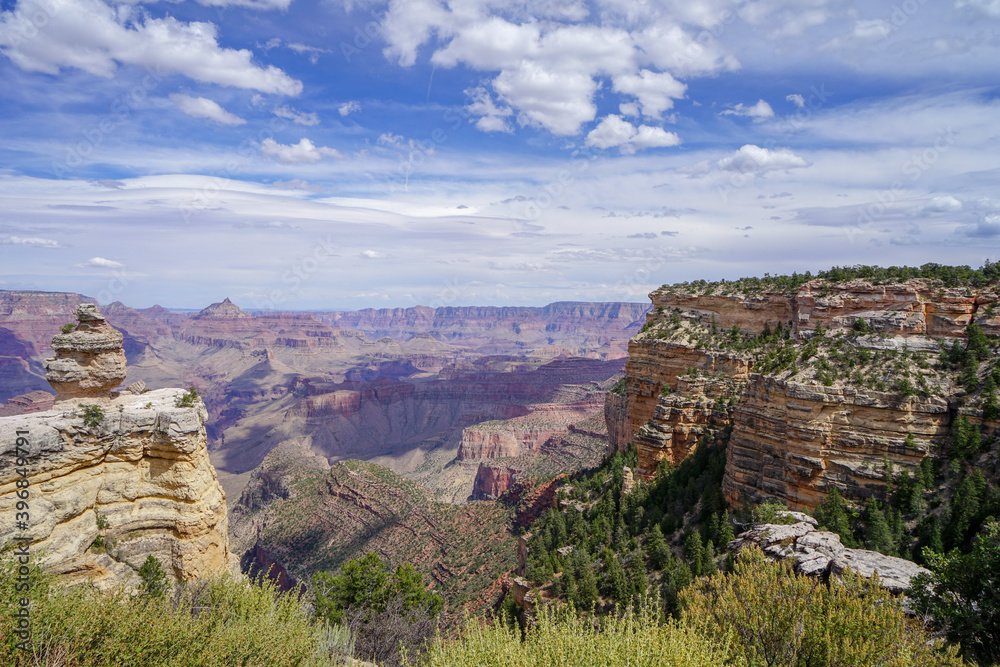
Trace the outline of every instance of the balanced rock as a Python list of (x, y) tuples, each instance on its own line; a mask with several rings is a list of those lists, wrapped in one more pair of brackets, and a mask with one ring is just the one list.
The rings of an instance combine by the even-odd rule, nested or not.
[(111, 392), (126, 378), (126, 359), (123, 349), (123, 335), (108, 324), (93, 304), (80, 304), (76, 310), (77, 325), (73, 331), (56, 335), (50, 343), (57, 356), (46, 360), (47, 379), (56, 392), (57, 401), (76, 398), (110, 398)]

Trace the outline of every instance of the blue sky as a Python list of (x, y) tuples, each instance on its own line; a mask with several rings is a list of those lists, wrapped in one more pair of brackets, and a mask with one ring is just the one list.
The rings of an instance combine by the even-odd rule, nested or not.
[(860, 3), (835, 0), (493, 1), (200, 0), (110, 3), (105, 0), (1, 0), (0, 9), (0, 288), (72, 291), (141, 306), (199, 307), (227, 296), (246, 308), (349, 308), (417, 305), (542, 304), (558, 300), (641, 300), (663, 282), (821, 269), (837, 264), (979, 263), (1000, 256), (1000, 0), (912, 0)]

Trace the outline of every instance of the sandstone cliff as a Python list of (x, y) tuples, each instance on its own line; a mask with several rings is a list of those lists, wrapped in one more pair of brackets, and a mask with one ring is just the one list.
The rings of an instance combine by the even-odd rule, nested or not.
[[(177, 388), (140, 393), (110, 391), (125, 375), (120, 336), (111, 334), (92, 304), (78, 308), (79, 323), (75, 332), (56, 336), (57, 358), (49, 363), (51, 379), (60, 399), (50, 410), (0, 418), (0, 548), (19, 536), (30, 537), (30, 549), (52, 572), (86, 579), (101, 587), (137, 584), (137, 569), (149, 555), (157, 556), (173, 580), (186, 580), (227, 569), (229, 561), (225, 496), (208, 459), (204, 405)], [(16, 523), (15, 505), (27, 479), (27, 526)]]
[(642, 331), (629, 342), (624, 397), (608, 398), (605, 409), (612, 452), (637, 443), (639, 476), (650, 477), (662, 459), (678, 464), (706, 438), (730, 437), (723, 491), (730, 503), (776, 498), (797, 509), (813, 509), (833, 487), (856, 500), (883, 493), (887, 462), (896, 471), (913, 471), (925, 456), (940, 454), (957, 413), (980, 422), (983, 396), (969, 395), (956, 382), (957, 371), (939, 358), (942, 348), (965, 338), (967, 325), (976, 322), (987, 335), (1000, 333), (996, 309), (997, 288), (948, 287), (936, 280), (915, 279), (903, 282), (878, 284), (867, 280), (811, 280), (786, 289), (758, 280), (752, 290), (742, 283), (692, 284), (661, 288), (650, 295), (654, 306)]

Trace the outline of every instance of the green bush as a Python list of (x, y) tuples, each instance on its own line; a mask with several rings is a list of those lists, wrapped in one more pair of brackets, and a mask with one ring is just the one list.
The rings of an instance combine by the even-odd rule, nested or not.
[(85, 426), (92, 428), (99, 426), (100, 422), (104, 420), (105, 414), (102, 408), (96, 405), (90, 405), (86, 406), (82, 404), (77, 404), (82, 410), (82, 417)]
[(77, 324), (75, 323), (67, 323), (62, 326), (60, 330), (62, 334), (67, 334), (71, 332), (76, 328)]
[(760, 549), (752, 547), (742, 551), (732, 574), (717, 575), (699, 580), (680, 594), (684, 621), (699, 629), (716, 643), (732, 642), (732, 650), (750, 665), (829, 667), (853, 667), (859, 665), (884, 665), (888, 667), (909, 667), (913, 665), (962, 665), (954, 650), (946, 651), (930, 638), (919, 623), (907, 617), (899, 601), (881, 587), (876, 577), (866, 580), (847, 573), (842, 584), (833, 580), (828, 586), (815, 579), (795, 574), (789, 561), (769, 563)]
[(199, 394), (197, 390), (194, 386), (190, 386), (187, 392), (178, 397), (175, 401), (175, 407), (184, 407), (188, 408), (193, 407), (195, 403), (199, 398)]
[(52, 578), (33, 569), (30, 612), (33, 635), (29, 652), (18, 651), (11, 621), (22, 592), (15, 591), (15, 565), (6, 557), (0, 567), (0, 665), (18, 667), (41, 665), (48, 667), (214, 667), (228, 665), (283, 667), (326, 667), (344, 663), (344, 633), (312, 621), (306, 609), (294, 595), (281, 594), (272, 584), (257, 586), (225, 577), (204, 581), (184, 587), (177, 595), (159, 597), (133, 596), (123, 592), (101, 592), (82, 586), (61, 589), (54, 587)]
[(592, 619), (578, 616), (571, 604), (539, 609), (537, 623), (524, 633), (500, 619), (487, 623), (471, 618), (457, 639), (438, 638), (426, 659), (422, 664), (428, 667), (477, 667), (486, 665), (500, 667), (536, 667), (560, 665), (579, 667), (604, 667), (608, 665), (694, 667), (709, 665), (746, 665), (741, 659), (730, 660), (727, 642), (713, 643), (695, 629), (672, 622), (664, 623), (650, 610), (659, 606), (658, 602), (645, 605), (640, 612), (606, 617), (597, 626)]

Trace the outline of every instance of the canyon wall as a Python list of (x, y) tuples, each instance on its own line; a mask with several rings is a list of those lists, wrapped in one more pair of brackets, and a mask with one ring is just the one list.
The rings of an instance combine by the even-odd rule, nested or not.
[[(942, 345), (965, 337), (968, 323), (977, 322), (988, 335), (1000, 335), (996, 288), (945, 287), (929, 279), (877, 285), (860, 279), (837, 283), (816, 279), (791, 290), (763, 290), (753, 295), (722, 293), (727, 285), (702, 287), (701, 292), (663, 287), (650, 295), (654, 307), (647, 317), (647, 325), (629, 343), (624, 397), (608, 396), (605, 406), (610, 451), (622, 450), (634, 441), (638, 454), (637, 475), (650, 478), (662, 459), (677, 464), (693, 451), (703, 437), (730, 436), (723, 490), (730, 504), (776, 497), (794, 509), (813, 510), (834, 487), (850, 498), (861, 499), (884, 493), (887, 461), (897, 471), (913, 471), (922, 459), (943, 447), (965, 392), (940, 373), (924, 392), (893, 390), (895, 381), (904, 377), (922, 380), (928, 366), (880, 369), (886, 386), (879, 390), (857, 384), (849, 369), (833, 381), (818, 372), (783, 371), (778, 375), (758, 371), (761, 360), (750, 347), (726, 344), (732, 328), (732, 341), (780, 328), (795, 350), (791, 360), (800, 362), (802, 347), (816, 336), (845, 337), (847, 347), (894, 351), (903, 354), (925, 352), (933, 363)], [(977, 422), (979, 413), (974, 407), (961, 409)]]

